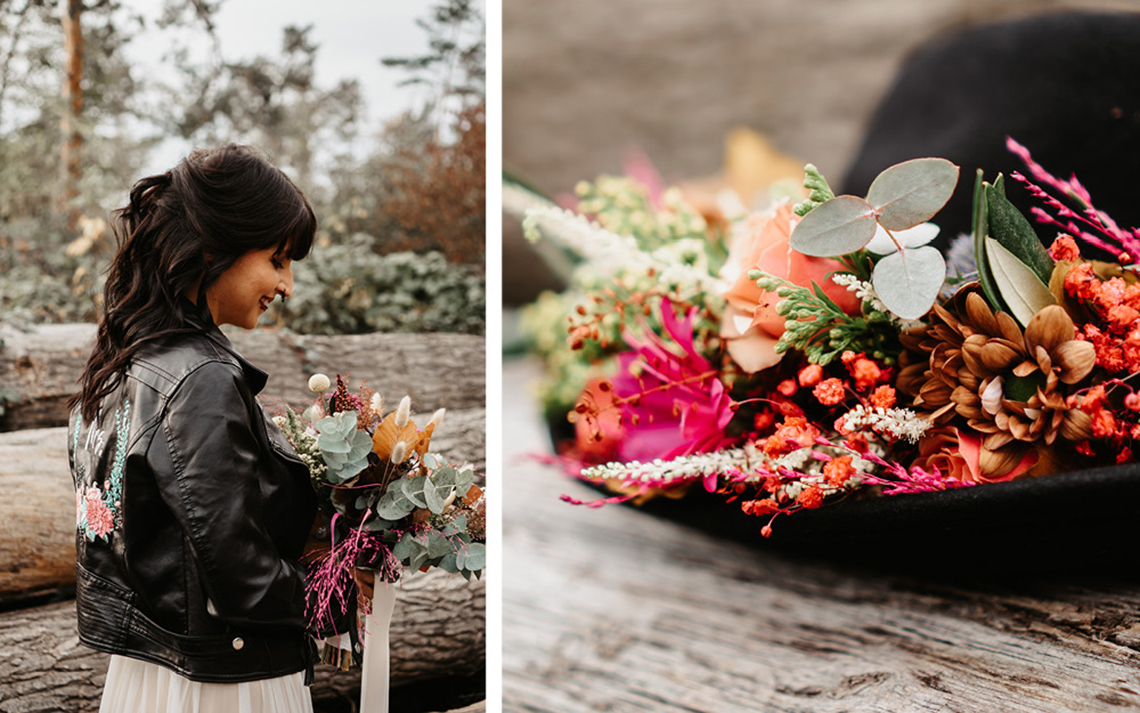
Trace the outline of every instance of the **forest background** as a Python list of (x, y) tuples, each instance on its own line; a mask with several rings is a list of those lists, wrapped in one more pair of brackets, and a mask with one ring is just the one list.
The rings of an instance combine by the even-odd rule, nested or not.
[(156, 163), (178, 147), (200, 147), (233, 142), (258, 145), (304, 189), (314, 204), (320, 224), (315, 251), (295, 268), (298, 290), (286, 309), (276, 305), (272, 317), (279, 325), (304, 333), (357, 333), (381, 331), (438, 331), (483, 334), (485, 314), (485, 28), (480, 4), (471, 0), (443, 0), (422, 6), (414, 29), (424, 36), (423, 53), (392, 57), (379, 42), (369, 58), (403, 74), (402, 84), (420, 87), (406, 109), (376, 125), (368, 120), (367, 99), (358, 79), (348, 76), (332, 81), (319, 79), (320, 51), (311, 25), (283, 27), (279, 53), (232, 59), (240, 48), (224, 46), (216, 22), (227, 0), (163, 0), (161, 4), (121, 0), (0, 0), (0, 320), (16, 324), (93, 321), (99, 312), (104, 271), (116, 245), (106, 220), (110, 211), (124, 204), (133, 181), (170, 166)]

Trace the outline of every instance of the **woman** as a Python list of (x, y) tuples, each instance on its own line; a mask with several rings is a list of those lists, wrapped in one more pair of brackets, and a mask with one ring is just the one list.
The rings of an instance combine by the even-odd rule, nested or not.
[(77, 603), (80, 641), (112, 655), (101, 711), (291, 712), (312, 710), (305, 679), (312, 660), (305, 630), (305, 566), (299, 562), (317, 509), (307, 470), (255, 400), (267, 376), (240, 356), (217, 327), (225, 323), (252, 329), (273, 300), (290, 296), (293, 287), (290, 263), (308, 254), (317, 223), (307, 198), (284, 174), (248, 147), (230, 145), (191, 154), (168, 173), (139, 180), (130, 193), (129, 205), (113, 215), (119, 246), (104, 289), (104, 315), (73, 406), (68, 453), (77, 490)]

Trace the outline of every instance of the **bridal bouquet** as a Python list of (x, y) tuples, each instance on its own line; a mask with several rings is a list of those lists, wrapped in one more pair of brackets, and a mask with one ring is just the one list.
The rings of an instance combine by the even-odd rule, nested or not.
[(893, 496), (971, 486), (1135, 460), (1131, 445), (1140, 435), (1140, 397), (1131, 381), (1140, 370), (1140, 230), (1119, 228), (1075, 178), (1060, 181), (1032, 160), (1028, 150), (1010, 139), (1007, 146), (1024, 160), (1028, 175), (1012, 174), (1038, 202), (1027, 213), (1055, 234), (1046, 249), (1025, 214), (1005, 197), (1006, 177), (977, 175), (973, 188), (973, 233), (954, 240), (946, 254), (928, 244), (937, 236), (936, 216), (959, 185), (959, 167), (941, 158), (912, 159), (883, 170), (864, 196), (835, 196), (820, 173), (808, 164), (802, 193), (776, 197), (766, 211), (696, 211), (681, 192), (644, 180), (610, 177), (578, 185), (572, 211), (515, 186), (504, 187), (505, 203), (523, 215), (527, 237), (558, 243), (576, 260), (567, 292), (544, 295), (524, 317), (533, 348), (545, 361), (548, 377), (541, 391), (548, 417), (573, 423), (574, 439), (560, 458), (577, 476), (610, 489), (614, 495), (588, 504), (680, 496), (701, 487), (759, 519), (758, 530), (767, 538), (777, 517), (850, 497)]
[(309, 469), (322, 511), (331, 525), (331, 549), (312, 565), (309, 578), (311, 620), (317, 628), (326, 628), (338, 611), (345, 612), (355, 590), (353, 574), (356, 568), (374, 570), (380, 582), (396, 582), (405, 570), (425, 570), (433, 566), (471, 578), (480, 576), (486, 564), (484, 492), (474, 483), (473, 469), (445, 463), (439, 455), (428, 452), (432, 433), (442, 420), (445, 410), (439, 409), (422, 429), (411, 419), (409, 396), (386, 415), (381, 396), (364, 387), (352, 394), (339, 374), (334, 389), (328, 377), (319, 373), (310, 379), (309, 388), (319, 396), (315, 403), (299, 415), (290, 408), (274, 419)]

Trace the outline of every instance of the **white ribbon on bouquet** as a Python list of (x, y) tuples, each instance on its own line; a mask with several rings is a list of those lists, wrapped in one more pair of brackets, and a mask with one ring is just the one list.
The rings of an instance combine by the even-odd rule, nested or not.
[(360, 713), (388, 713), (389, 705), (389, 682), (390, 668), (389, 645), (389, 630), (397, 589), (394, 584), (380, 581), (378, 577), (374, 587), (371, 611), (365, 618), (365, 631), (363, 639), (363, 654)]

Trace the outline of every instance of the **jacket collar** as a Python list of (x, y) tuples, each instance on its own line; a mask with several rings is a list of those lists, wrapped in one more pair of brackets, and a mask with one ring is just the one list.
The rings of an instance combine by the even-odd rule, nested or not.
[(235, 349), (230, 341), (214, 322), (208, 308), (205, 304), (199, 306), (182, 296), (182, 307), (187, 323), (202, 330), (207, 337), (236, 358), (242, 370), (248, 385), (255, 396), (261, 392), (267, 383), (268, 373), (254, 365), (247, 360)]

